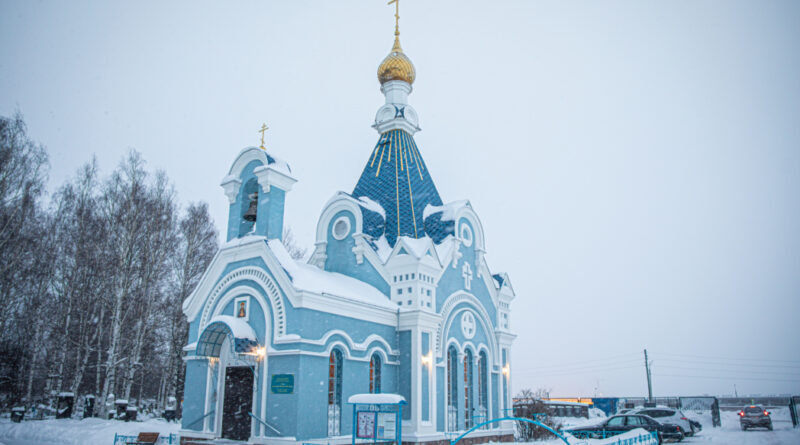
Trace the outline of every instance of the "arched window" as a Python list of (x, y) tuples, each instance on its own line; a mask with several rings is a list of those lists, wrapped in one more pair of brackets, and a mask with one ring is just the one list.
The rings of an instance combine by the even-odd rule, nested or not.
[(341, 427), (340, 428), (342, 397), (342, 352), (338, 349), (333, 349), (330, 355), (329, 362), (328, 410), (328, 436), (336, 436), (340, 435)]
[[(480, 417), (479, 421), (484, 422), (488, 421), (488, 359), (485, 351), (481, 351), (479, 355), (478, 364), (478, 411), (477, 415)], [(488, 428), (488, 424), (482, 428), (484, 428), (484, 429)]]
[(458, 380), (457, 376), (458, 362), (458, 353), (454, 346), (449, 346), (447, 353), (447, 384), (448, 388), (447, 411), (447, 431), (458, 431), (457, 420), (458, 392)]
[(473, 356), (471, 350), (466, 350), (464, 356), (464, 382), (465, 422), (465, 429), (470, 429), (473, 425), (473, 407), (474, 403), (473, 398)]
[(369, 393), (381, 393), (381, 361), (380, 356), (376, 353), (374, 353), (371, 358), (370, 362), (369, 375)]

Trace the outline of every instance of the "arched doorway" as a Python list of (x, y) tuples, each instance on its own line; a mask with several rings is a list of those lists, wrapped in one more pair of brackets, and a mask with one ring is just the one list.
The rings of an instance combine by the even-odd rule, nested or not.
[(198, 339), (196, 354), (209, 360), (209, 379), (207, 383), (206, 412), (214, 415), (209, 415), (204, 429), (213, 432), (219, 437), (235, 440), (248, 440), (252, 434), (252, 420), (250, 416), (254, 406), (256, 382), (256, 364), (259, 359), (263, 359), (263, 348), (259, 348), (253, 328), (243, 320), (228, 316), (215, 316), (205, 328)]

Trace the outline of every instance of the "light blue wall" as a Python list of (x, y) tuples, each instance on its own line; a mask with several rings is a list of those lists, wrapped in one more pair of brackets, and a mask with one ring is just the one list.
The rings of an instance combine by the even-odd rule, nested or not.
[[(262, 419), (275, 428), (284, 436), (297, 436), (298, 426), (298, 419), (302, 417), (299, 411), (299, 402), (301, 398), (301, 393), (307, 390), (311, 380), (309, 376), (301, 372), (301, 356), (295, 355), (291, 356), (276, 356), (268, 358), (268, 372), (266, 386), (268, 391), (271, 383), (272, 375), (279, 374), (294, 374), (294, 390), (292, 394), (275, 394), (268, 392), (267, 397), (267, 407), (266, 416), (261, 416)], [(275, 435), (273, 431), (266, 429), (267, 436)]]
[[(445, 431), (446, 413), (446, 402), (445, 398), (446, 390), (446, 367), (441, 367), (437, 366), (435, 370), (436, 386), (438, 390), (436, 395), (437, 401), (437, 418), (436, 425), (437, 431)], [(445, 361), (446, 359), (446, 353), (445, 355)]]
[[(325, 270), (339, 273), (350, 276), (371, 285), (389, 297), (390, 291), (390, 286), (366, 258), (361, 264), (357, 263), (355, 255), (352, 250), (355, 246), (355, 242), (352, 236), (356, 227), (354, 215), (348, 211), (345, 210), (337, 212), (331, 220), (327, 229), (327, 238)], [(341, 240), (335, 239), (332, 235), (332, 226), (340, 216), (346, 216), (350, 222), (350, 231), (347, 237)]]
[(205, 421), (200, 419), (207, 413), (204, 413), (206, 394), (207, 372), (207, 361), (203, 360), (189, 360), (186, 364), (186, 369), (185, 390), (182, 411), (182, 429), (201, 431)]
[(270, 239), (282, 239), (285, 198), (285, 191), (274, 186), (270, 186), (270, 190), (267, 194), (258, 183), (254, 170), (264, 165), (261, 161), (255, 160), (250, 162), (244, 167), (238, 179), (242, 181), (235, 200), (229, 207), (227, 238), (228, 242), (232, 239), (246, 235), (252, 230), (254, 223), (244, 220), (243, 215), (248, 210), (250, 201), (249, 195), (258, 190), (258, 208), (255, 234), (268, 237)]
[(266, 194), (266, 199), (261, 198), (265, 195), (260, 195), (258, 207), (258, 218), (256, 222), (256, 233), (266, 236), (269, 239), (282, 239), (284, 214), (285, 198), (286, 192), (274, 186), (270, 186), (270, 192)]
[(492, 403), (492, 412), (491, 414), (493, 418), (500, 418), (500, 395), (498, 391), (498, 381), (499, 377), (498, 373), (490, 372), (491, 379)]
[(411, 407), (413, 403), (411, 391), (411, 366), (412, 362), (411, 355), (411, 331), (400, 331), (398, 336), (399, 340), (400, 359), (399, 382), (398, 384), (399, 392), (405, 399), (408, 404), (407, 408), (403, 412), (403, 419), (408, 421), (411, 417)]
[[(462, 255), (456, 268), (450, 267), (446, 267), (444, 274), (439, 278), (436, 294), (436, 311), (441, 313), (442, 307), (449, 296), (458, 291), (465, 291), (475, 296), (480, 302), (487, 312), (493, 327), (496, 327), (496, 314), (497, 310), (492, 301), (490, 291), (486, 286), (483, 279), (478, 277), (478, 269), (476, 266), (475, 241), (469, 248), (460, 243), (459, 251)], [(470, 289), (466, 290), (462, 269), (464, 262), (469, 262), (472, 272), (472, 277)], [(461, 223), (467, 223), (472, 229), (474, 235), (475, 229), (469, 221), (462, 217), (456, 227), (460, 228)]]

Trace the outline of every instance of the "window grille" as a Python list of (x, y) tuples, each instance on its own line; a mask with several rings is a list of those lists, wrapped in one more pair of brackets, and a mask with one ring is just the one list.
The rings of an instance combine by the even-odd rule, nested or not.
[(473, 357), (471, 351), (467, 350), (464, 356), (464, 384), (465, 420), (465, 429), (469, 429), (474, 425), (473, 420)]
[(370, 362), (369, 379), (369, 393), (381, 393), (381, 359), (377, 353), (372, 355)]
[[(485, 422), (489, 420), (487, 417), (488, 409), (488, 373), (487, 356), (484, 350), (479, 354), (478, 365), (478, 416), (480, 416), (479, 422)], [(484, 425), (481, 429), (488, 429), (488, 425)]]
[(458, 364), (458, 355), (454, 347), (451, 346), (448, 350), (447, 355), (447, 369), (448, 389), (447, 412), (447, 430), (453, 432), (458, 430), (457, 420), (458, 388), (458, 381), (456, 376)]
[(328, 410), (328, 423), (327, 428), (328, 436), (336, 436), (340, 435), (341, 429), (341, 415), (342, 393), (342, 354), (340, 350), (335, 349), (330, 353), (329, 366)]

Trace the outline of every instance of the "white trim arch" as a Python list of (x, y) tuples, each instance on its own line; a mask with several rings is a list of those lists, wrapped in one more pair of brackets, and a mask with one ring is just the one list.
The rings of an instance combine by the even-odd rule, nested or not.
[(228, 173), (228, 175), (240, 179), (241, 173), (248, 164), (253, 161), (259, 161), (263, 167), (264, 166), (268, 165), (268, 159), (265, 151), (257, 147), (248, 147), (241, 150), (237, 156)]
[(390, 361), (387, 354), (382, 348), (376, 346), (371, 348), (367, 351), (365, 358), (366, 357), (369, 361), (373, 355), (377, 353), (380, 357), (382, 361), (382, 364), (386, 364), (390, 362)]
[[(272, 322), (266, 324), (272, 326), (272, 340), (285, 336), (286, 330), (286, 316), (284, 302), (276, 284), (262, 268), (247, 266), (232, 271), (224, 276), (213, 289), (210, 293), (200, 319), (199, 332), (203, 330), (211, 317), (212, 308), (219, 308), (223, 304), (217, 304), (232, 297), (238, 289), (253, 289), (253, 297), (262, 307), (265, 317), (265, 323), (268, 317), (268, 312), (272, 313)], [(268, 311), (260, 297), (261, 293), (251, 286), (241, 285), (228, 288), (241, 280), (250, 280), (258, 284), (267, 296), (269, 300), (271, 311)], [(215, 315), (220, 309), (214, 309)], [(265, 344), (269, 344), (269, 341), (265, 340)]]
[(498, 351), (497, 340), (495, 336), (491, 319), (479, 300), (473, 295), (461, 291), (457, 291), (449, 296), (442, 307), (441, 316), (442, 320), (437, 331), (437, 357), (442, 358), (444, 351), (443, 345), (445, 341), (445, 337), (451, 326), (455, 317), (461, 311), (456, 309), (460, 304), (465, 303), (469, 305), (474, 312), (478, 315), (477, 319), (481, 324), (483, 328), (489, 344), (490, 355), (493, 357), (494, 361), (498, 360)]
[(328, 357), (335, 348), (340, 347), (343, 353), (343, 359), (352, 360), (351, 356), (350, 351), (346, 344), (339, 340), (335, 340), (328, 344), (325, 352)]
[(468, 201), (467, 204), (458, 208), (454, 216), (454, 222), (456, 223), (456, 227), (454, 227), (454, 234), (457, 239), (461, 240), (460, 224), (460, 219), (465, 218), (471, 223), (474, 241), (472, 245), (474, 249), (484, 251), (485, 247), (484, 229), (480, 220)]
[(318, 221), (316, 233), (316, 239), (317, 243), (327, 243), (327, 236), (333, 217), (341, 211), (345, 210), (351, 213), (354, 219), (355, 226), (350, 228), (350, 237), (362, 233), (363, 223), (363, 216), (361, 212), (360, 207), (353, 198), (341, 192), (338, 192), (326, 205)]

